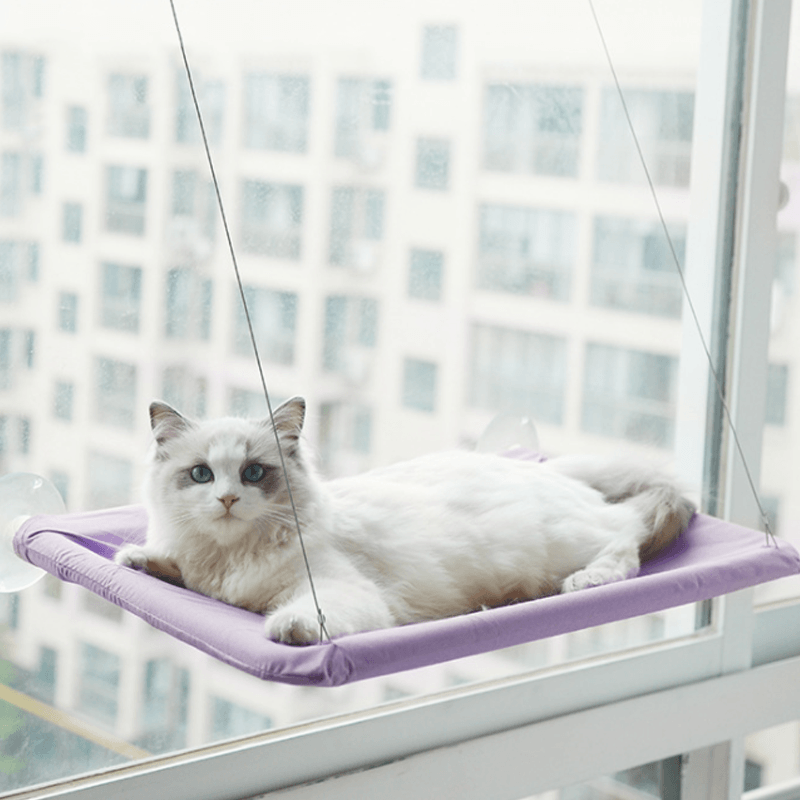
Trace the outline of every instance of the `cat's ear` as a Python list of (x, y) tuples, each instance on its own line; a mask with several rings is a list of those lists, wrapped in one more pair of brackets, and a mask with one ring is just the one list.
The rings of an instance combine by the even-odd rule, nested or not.
[(298, 440), (303, 426), (305, 415), (306, 405), (305, 400), (301, 397), (295, 397), (288, 400), (282, 404), (274, 411), (273, 416), (275, 429), (281, 437), (290, 440)]
[(178, 412), (167, 404), (160, 401), (153, 401), (149, 408), (151, 426), (157, 443), (160, 447), (165, 443), (190, 427), (190, 423)]

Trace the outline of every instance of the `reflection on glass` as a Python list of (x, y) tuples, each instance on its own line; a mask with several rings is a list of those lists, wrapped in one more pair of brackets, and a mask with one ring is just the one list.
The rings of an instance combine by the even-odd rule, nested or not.
[[(431, 22), (426, 4), (341, 4), (341, 18), (316, 1), (297, 20), (287, 5), (198, 2), (181, 9), (195, 81), (273, 404), (302, 392), (309, 402), (307, 436), (327, 476), (349, 474), (422, 452), (474, 443), (498, 413), (533, 420), (545, 453), (629, 447), (668, 458), (674, 436), (682, 300), (599, 43), (580, 3), (539, 4), (501, 15), (492, 3), (461, 4), (448, 19)], [(267, 414), (191, 99), (168, 18), (131, 3), (110, 26), (84, 29), (79, 40), (66, 40), (54, 14), (34, 19), (22, 4), (4, 30), (0, 77), (0, 471), (26, 470), (49, 476), (74, 511), (138, 502), (142, 459), (150, 441), (147, 403), (158, 397), (195, 416)], [(51, 580), (1, 601), (3, 683), (65, 715), (36, 716), (7, 699), (0, 703), (0, 728), (5, 732), (0, 790), (206, 742), (686, 634), (694, 628), (694, 609), (684, 609), (330, 691), (266, 684), (222, 666), (68, 585)], [(670, 229), (680, 258), (686, 236), (696, 60), (697, 3), (646, 3), (654, 20), (633, 35), (623, 5), (610, 4), (605, 25), (622, 33), (626, 96), (656, 183), (669, 193)], [(772, 356), (769, 426), (792, 425), (792, 348)], [(681, 14), (679, 63), (663, 64), (633, 43), (669, 36), (658, 17)], [(793, 296), (794, 229), (787, 225), (776, 292), (789, 304)], [(792, 518), (776, 485), (776, 515)]]

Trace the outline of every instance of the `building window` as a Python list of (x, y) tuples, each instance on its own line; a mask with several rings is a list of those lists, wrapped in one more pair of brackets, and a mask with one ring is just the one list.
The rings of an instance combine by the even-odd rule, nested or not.
[(303, 217), (303, 188), (297, 185), (277, 184), (247, 180), (242, 183), (242, 239), (243, 249), (250, 253), (297, 260), (301, 258), (302, 221)]
[(0, 302), (14, 302), (17, 298), (20, 286), (23, 280), (34, 281), (38, 278), (38, 244), (30, 243), (0, 240)]
[(33, 369), (35, 365), (36, 347), (36, 332), (32, 330), (23, 331), (23, 362), (27, 369)]
[(33, 693), (37, 699), (49, 704), (54, 702), (56, 692), (57, 676), (58, 653), (55, 649), (42, 645), (39, 650), (39, 658), (38, 667), (33, 680)]
[(441, 252), (435, 251), (412, 249), (410, 255), (408, 290), (409, 297), (419, 299), (434, 301), (440, 301), (442, 296), (443, 270), (444, 257)]
[(5, 151), (0, 159), (0, 216), (15, 216), (22, 212), (22, 159), (19, 153)]
[(150, 126), (150, 112), (148, 104), (148, 79), (145, 75), (111, 74), (108, 82), (109, 104), (108, 133), (113, 136), (133, 138), (148, 138)]
[(562, 424), (563, 410), (566, 387), (566, 365), (567, 349), (566, 340), (559, 337), (480, 324), (475, 324), (472, 329), (470, 352), (469, 403), (472, 407), (497, 413), (511, 413), (529, 417), (545, 423)]
[[(229, 401), (229, 412), (231, 416), (255, 419), (261, 419), (267, 416), (268, 412), (265, 396), (263, 390), (257, 391), (239, 388), (234, 388), (230, 390)], [(271, 402), (274, 408), (277, 404), (276, 400), (271, 397)]]
[(335, 156), (353, 159), (365, 167), (377, 167), (384, 157), (384, 143), (380, 141), (380, 135), (389, 130), (391, 117), (392, 85), (390, 81), (350, 78), (343, 78), (338, 81), (334, 150)]
[(39, 275), (39, 268), (40, 260), (38, 243), (34, 242), (31, 242), (26, 244), (27, 252), (27, 260), (25, 273), (27, 278), (30, 282), (34, 282), (38, 281)]
[(362, 272), (368, 273), (376, 268), (378, 260), (377, 243), (383, 239), (385, 194), (382, 190), (351, 187), (335, 187), (332, 193), (329, 262), (338, 266), (351, 266)]
[(78, 297), (76, 294), (68, 292), (60, 292), (57, 314), (58, 318), (58, 328), (62, 331), (70, 333), (76, 333), (78, 325), (77, 319)]
[(107, 263), (102, 265), (102, 291), (100, 305), (100, 324), (104, 327), (135, 333), (139, 331), (142, 273), (141, 268)]
[(211, 279), (204, 278), (191, 268), (171, 269), (167, 274), (165, 299), (166, 305), (165, 334), (167, 338), (180, 339), (191, 339), (207, 341), (210, 337), (213, 296), (213, 283)]
[(133, 466), (130, 461), (114, 456), (102, 453), (90, 452), (88, 460), (88, 495), (85, 509), (105, 509), (125, 505), (131, 502), (131, 494), (133, 474)]
[(405, 407), (428, 412), (435, 412), (436, 398), (437, 376), (438, 368), (435, 363), (416, 359), (406, 358), (404, 362), (402, 393), (402, 403)]
[(164, 369), (162, 383), (162, 396), (164, 400), (175, 408), (190, 416), (203, 419), (206, 415), (207, 393), (207, 382), (204, 377), (196, 375), (184, 366), (172, 366)]
[(372, 411), (368, 406), (345, 402), (327, 402), (320, 405), (319, 444), (320, 458), (325, 472), (330, 476), (359, 471), (363, 465), (359, 459), (371, 453), (373, 418)]
[(18, 437), (18, 450), (21, 455), (27, 455), (31, 453), (32, 424), (30, 418), (26, 417), (19, 417), (17, 421)]
[(144, 682), (142, 694), (142, 710), (141, 721), (145, 735), (139, 744), (161, 752), (185, 746), (190, 686), (190, 676), (187, 670), (175, 667), (168, 658), (149, 660), (145, 666)]
[(377, 337), (378, 305), (375, 299), (364, 297), (336, 295), (327, 297), (325, 303), (325, 321), (323, 351), (323, 368), (328, 371), (341, 373), (356, 383), (363, 382), (368, 376), (372, 356), (371, 352), (376, 344)]
[(49, 573), (42, 577), (42, 595), (59, 602), (62, 598), (63, 590), (63, 582), (55, 576)]
[(271, 718), (218, 697), (212, 697), (212, 719), (210, 737), (214, 741), (257, 732), (270, 728), (272, 724)]
[(673, 441), (677, 378), (677, 359), (672, 356), (593, 343), (589, 343), (586, 348), (584, 375), (582, 415), (582, 427), (586, 432), (645, 443), (660, 447), (670, 447)]
[(323, 403), (321, 407), (320, 436), (321, 447), (325, 453), (335, 453), (340, 449), (361, 454), (367, 454), (371, 451), (372, 428), (372, 413), (369, 407), (356, 404), (334, 402), (332, 403)]
[(537, 296), (562, 301), (568, 300), (570, 295), (571, 275), (576, 256), (577, 222), (574, 214), (569, 212), (502, 206), (487, 205), (480, 208), (479, 235), (478, 288)]
[(23, 130), (27, 124), (29, 111), (35, 100), (42, 97), (44, 93), (44, 79), (45, 61), (43, 57), (19, 52), (7, 51), (2, 53), (2, 91), (0, 95), (2, 99), (2, 125), (7, 130)]
[(574, 86), (507, 84), (487, 85), (485, 97), (483, 130), (484, 138), (484, 167), (494, 170), (565, 177), (577, 177), (579, 168), (580, 144), (582, 129), (583, 90)]
[(210, 244), (215, 238), (217, 214), (217, 202), (213, 183), (202, 179), (196, 171), (178, 170), (173, 173), (172, 190), (172, 215), (173, 219), (171, 231), (173, 246), (197, 260), (208, 256), (210, 252)]
[(766, 424), (781, 426), (785, 425), (786, 421), (787, 395), (789, 367), (785, 364), (768, 364), (765, 418)]
[(79, 680), (79, 707), (82, 712), (111, 727), (116, 721), (118, 709), (118, 695), (121, 667), (120, 658), (116, 655), (89, 644), (83, 644), (81, 652), (81, 670)]
[(0, 389), (7, 389), (11, 388), (14, 368), (14, 361), (12, 348), (13, 336), (13, 330), (6, 328), (0, 330)]
[[(694, 96), (692, 92), (669, 91), (625, 90), (625, 102), (653, 183), (670, 186), (687, 187), (689, 183), (693, 122)], [(629, 125), (616, 88), (607, 88), (602, 92), (598, 160), (598, 177), (602, 180), (626, 183), (645, 183), (645, 177), (636, 147), (631, 147)]]
[(88, 131), (88, 115), (85, 108), (76, 106), (72, 106), (67, 109), (66, 136), (66, 148), (68, 152), (81, 153), (86, 152)]
[(440, 190), (445, 190), (449, 187), (450, 165), (450, 141), (422, 138), (417, 140), (416, 172), (415, 183), (417, 187)]
[[(194, 83), (202, 113), (206, 136), (210, 144), (219, 144), (222, 138), (225, 103), (225, 87), (223, 82), (205, 79), (193, 71)], [(201, 142), (201, 133), (185, 69), (181, 68), (176, 71), (176, 92), (175, 141), (182, 144), (195, 144)]]
[[(297, 294), (250, 286), (244, 286), (244, 293), (260, 356), (264, 361), (281, 364), (290, 365), (294, 363), (296, 323), (297, 317)], [(252, 356), (252, 344), (240, 297), (236, 294), (235, 298), (233, 351), (236, 355)]]
[(173, 175), (172, 210), (172, 216), (194, 216), (194, 206), (196, 187), (198, 180), (198, 174), (194, 171), (175, 171)]
[(301, 153), (307, 150), (309, 110), (309, 79), (301, 75), (275, 75), (255, 73), (245, 76), (245, 146), (249, 148)]
[(422, 33), (421, 78), (428, 80), (453, 80), (456, 76), (456, 71), (458, 40), (458, 32), (455, 26), (434, 25), (424, 27)]
[(98, 422), (133, 430), (137, 411), (136, 396), (137, 370), (135, 365), (100, 357), (96, 361), (96, 413), (95, 417)]
[(64, 203), (62, 218), (63, 222), (62, 235), (63, 240), (67, 242), (80, 243), (82, 238), (82, 205), (78, 203)]
[(43, 190), (44, 170), (44, 158), (42, 154), (32, 154), (28, 157), (29, 179), (30, 193), (37, 195), (41, 194)]
[(108, 231), (131, 234), (140, 236), (144, 234), (147, 190), (147, 170), (138, 168), (125, 166), (109, 166), (107, 170), (107, 191), (105, 215), (105, 226)]
[(71, 421), (73, 416), (73, 407), (74, 387), (73, 383), (66, 381), (56, 381), (54, 392), (54, 400), (53, 413), (56, 418), (65, 421)]
[[(595, 220), (590, 302), (598, 306), (677, 318), (681, 315), (682, 290), (679, 273), (671, 250), (660, 223), (653, 221), (601, 217)], [(669, 233), (681, 267), (684, 261), (685, 245), (685, 225), (674, 225)]]

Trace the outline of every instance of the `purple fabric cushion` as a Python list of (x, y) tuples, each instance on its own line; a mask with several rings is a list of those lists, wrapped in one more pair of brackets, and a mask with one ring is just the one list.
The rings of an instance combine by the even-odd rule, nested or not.
[(66, 581), (78, 583), (172, 635), (233, 666), (264, 679), (303, 685), (333, 686), (489, 651), (709, 598), (799, 572), (800, 556), (786, 541), (767, 545), (764, 534), (699, 514), (695, 516), (686, 532), (656, 559), (644, 565), (639, 575), (616, 583), (446, 619), (347, 636), (317, 646), (295, 647), (266, 640), (260, 616), (161, 581), (151, 576), (113, 563), (113, 555), (124, 542), (143, 543), (147, 519), (143, 507), (132, 506), (95, 512), (33, 517), (18, 530), (13, 546), (21, 557)]

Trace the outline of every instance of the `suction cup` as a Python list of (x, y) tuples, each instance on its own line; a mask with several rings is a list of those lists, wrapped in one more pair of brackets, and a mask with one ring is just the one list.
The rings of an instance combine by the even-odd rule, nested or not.
[(7, 593), (20, 591), (32, 585), (44, 575), (45, 571), (21, 559), (13, 549), (13, 539), (16, 532), (27, 519), (37, 514), (55, 514), (64, 513), (65, 509), (63, 500), (53, 485), (42, 477), (28, 473), (13, 473), (0, 478), (0, 592)]
[(534, 423), (530, 418), (517, 416), (510, 414), (498, 414), (489, 424), (479, 439), (476, 448), (479, 452), (500, 453), (516, 448), (520, 448), (537, 452), (539, 448), (539, 439)]

